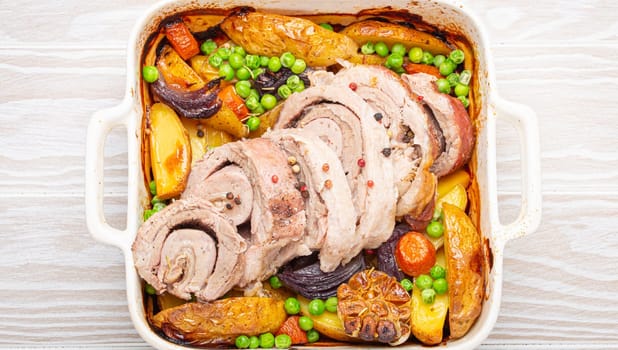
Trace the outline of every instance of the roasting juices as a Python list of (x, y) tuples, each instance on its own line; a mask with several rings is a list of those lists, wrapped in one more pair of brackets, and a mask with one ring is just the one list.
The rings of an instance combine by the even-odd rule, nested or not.
[(142, 55), (142, 162), (144, 182), (151, 195), (132, 248), (136, 270), (144, 282), (145, 304), (150, 324), (169, 340), (191, 346), (286, 347), (293, 345), (349, 342), (398, 345), (413, 342), (433, 345), (465, 335), (480, 314), (490, 260), (488, 246), (478, 229), (478, 190), (470, 160), (474, 153), (476, 120), (479, 110), (474, 49), (456, 30), (442, 31), (405, 10), (370, 9), (354, 14), (285, 15), (244, 7), (231, 9), (200, 9), (161, 19), (157, 30), (149, 37)]

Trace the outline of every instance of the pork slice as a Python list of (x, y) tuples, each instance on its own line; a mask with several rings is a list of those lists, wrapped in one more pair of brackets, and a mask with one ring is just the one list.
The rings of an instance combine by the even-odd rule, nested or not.
[(437, 154), (440, 140), (436, 135), (435, 129), (430, 116), (417, 100), (413, 98), (399, 76), (384, 67), (373, 65), (353, 65), (344, 63), (346, 67), (337, 73), (330, 84), (337, 84), (344, 88), (352, 83), (356, 85), (355, 93), (362, 97), (365, 101), (382, 114), (382, 124), (388, 131), (390, 136), (391, 156), (393, 160), (398, 197), (396, 214), (399, 218), (405, 215), (414, 216), (419, 215), (435, 195), (436, 185), (436, 177), (429, 171)]
[(276, 141), (287, 154), (295, 159), (300, 171), (298, 175), (300, 183), (304, 183), (306, 195), (304, 195), (307, 220), (305, 232), (305, 241), (311, 250), (320, 250), (320, 269), (325, 272), (330, 272), (336, 269), (339, 265), (347, 263), (362, 250), (362, 246), (357, 242), (355, 228), (356, 216), (352, 202), (352, 195), (342, 166), (336, 153), (325, 143), (317, 137), (300, 129), (284, 129), (270, 132), (263, 136)]
[[(183, 299), (189, 299), (194, 292), (199, 299), (205, 301), (214, 300), (222, 296), (242, 279), (245, 263), (243, 255), (247, 248), (247, 242), (239, 236), (235, 226), (225, 217), (219, 213), (209, 202), (196, 199), (188, 201), (180, 199), (170, 204), (141, 225), (132, 246), (135, 267), (141, 277), (159, 293), (167, 291)], [(216, 239), (216, 251), (213, 251), (213, 238)]]
[(401, 77), (415, 95), (422, 96), (423, 101), (431, 110), (441, 130), (445, 142), (444, 149), (440, 156), (435, 161), (431, 169), (439, 177), (446, 175), (461, 167), (468, 162), (471, 156), (475, 140), (474, 133), (471, 120), (466, 110), (461, 102), (452, 96), (438, 92), (436, 84), (437, 78), (431, 75), (423, 73), (418, 73), (414, 74), (405, 74)]
[[(328, 132), (312, 125), (322, 119), (333, 120), (340, 130), (348, 123), (361, 125), (359, 132), (341, 133), (342, 145), (361, 144), (360, 150), (357, 145), (352, 151), (354, 155), (352, 160), (347, 152), (343, 152), (341, 158), (343, 168), (346, 173), (357, 211), (357, 234), (364, 248), (375, 248), (389, 237), (395, 222), (395, 208), (397, 193), (394, 183), (393, 166), (391, 160), (384, 150), (391, 148), (385, 131), (375, 118), (377, 111), (351, 90), (335, 86), (328, 85), (310, 88), (290, 96), (283, 107), (274, 129), (298, 127), (321, 138), (329, 138)], [(330, 107), (341, 106), (337, 112), (323, 114), (315, 106), (325, 104)], [(360, 166), (358, 160), (362, 159), (364, 167)], [(324, 121), (323, 125), (330, 122)]]

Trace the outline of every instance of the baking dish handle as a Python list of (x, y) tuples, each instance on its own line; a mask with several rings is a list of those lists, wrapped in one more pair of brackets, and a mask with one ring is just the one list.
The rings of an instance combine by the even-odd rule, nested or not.
[(112, 227), (106, 222), (103, 209), (104, 159), (104, 147), (107, 136), (112, 129), (119, 126), (126, 126), (132, 112), (130, 101), (125, 99), (120, 105), (111, 108), (98, 111), (94, 113), (91, 119), (87, 130), (85, 176), (85, 202), (87, 226), (93, 237), (99, 241), (116, 246), (122, 249), (126, 246), (127, 234), (126, 230), (120, 230)]
[(506, 242), (513, 239), (525, 236), (535, 231), (540, 224), (542, 207), (541, 178), (539, 133), (536, 113), (527, 106), (502, 99), (495, 95), (493, 99), (498, 117), (510, 123), (517, 129), (520, 139), (520, 145), (522, 180), (521, 184), (522, 192), (520, 213), (515, 221), (505, 225), (501, 224), (502, 228), (501, 238)]

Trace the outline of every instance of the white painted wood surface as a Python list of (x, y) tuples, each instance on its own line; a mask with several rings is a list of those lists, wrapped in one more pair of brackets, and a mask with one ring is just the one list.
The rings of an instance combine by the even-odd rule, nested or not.
[[(151, 2), (144, 0), (70, 1), (0, 1), (0, 199), (0, 347), (109, 348), (148, 348), (132, 328), (125, 302), (123, 259), (119, 250), (95, 242), (86, 230), (84, 214), (84, 170), (85, 130), (92, 112), (118, 104), (124, 92), (126, 43), (134, 21)], [(500, 92), (505, 98), (530, 105), (538, 113), (542, 139), (544, 214), (539, 232), (508, 244), (506, 249), (504, 291), (500, 317), (492, 333), (481, 348), (494, 349), (618, 349), (618, 73), (618, 2), (612, 0), (560, 1), (472, 0), (468, 2), (489, 29)], [(126, 182), (126, 142), (120, 129), (109, 138), (106, 148), (106, 211), (108, 220), (118, 226), (124, 225)], [(500, 201), (504, 221), (514, 218), (518, 209), (519, 171), (517, 134), (507, 126), (500, 124), (498, 157)]]

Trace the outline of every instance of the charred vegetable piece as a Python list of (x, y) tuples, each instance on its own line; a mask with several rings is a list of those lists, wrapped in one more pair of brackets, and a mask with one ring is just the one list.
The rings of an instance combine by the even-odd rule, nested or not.
[(408, 49), (414, 47), (418, 47), (433, 54), (440, 54), (449, 55), (452, 49), (445, 43), (431, 34), (397, 24), (373, 20), (363, 20), (352, 24), (343, 29), (340, 33), (348, 36), (354, 40), (358, 45), (362, 45), (367, 42), (383, 42), (390, 47), (398, 43), (403, 44)]
[(198, 73), (182, 59), (178, 53), (174, 49), (168, 45), (165, 45), (159, 54), (156, 61), (156, 65), (165, 80), (166, 84), (175, 85), (183, 89), (192, 90), (196, 90), (204, 87), (205, 83)]
[(199, 45), (187, 26), (186, 26), (182, 20), (178, 19), (178, 20), (170, 22), (165, 25), (165, 30), (166, 36), (170, 43), (183, 59), (183, 60), (187, 60), (193, 56), (200, 53)]
[(443, 203), (443, 210), (445, 231), (444, 235), (445, 239), (444, 244), (446, 262), (449, 302), (449, 320), (451, 338), (459, 338), (466, 334), (476, 319), (480, 315), (484, 293), (484, 261), (480, 235), (470, 219), (461, 209), (448, 203)]
[(393, 345), (399, 345), (407, 340), (411, 332), (410, 323), (411, 314), (410, 301), (410, 296), (396, 279), (382, 272), (373, 269), (362, 271), (354, 275), (347, 284), (342, 284), (338, 289), (337, 295), (338, 299), (338, 314), (343, 323), (346, 334), (367, 341), (376, 341)]
[(299, 322), (300, 316), (289, 316), (277, 331), (275, 334), (277, 336), (284, 334), (288, 335), (291, 339), (291, 344), (296, 345), (300, 344), (304, 344), (308, 342), (307, 336), (304, 330), (301, 329)]
[(249, 111), (243, 100), (236, 92), (234, 86), (228, 85), (219, 92), (219, 97), (225, 105), (233, 111), (240, 120), (244, 119), (249, 113)]
[(155, 83), (151, 84), (153, 91), (158, 98), (166, 104), (172, 107), (180, 116), (188, 118), (197, 119), (207, 118), (217, 113), (221, 107), (222, 103), (218, 96), (218, 90), (219, 81), (217, 80), (210, 83), (199, 90), (191, 91), (185, 91), (174, 88), (170, 86), (160, 77)]
[(418, 276), (422, 274), (427, 274), (435, 263), (436, 257), (436, 253), (434, 245), (422, 234), (412, 231), (403, 235), (397, 244), (395, 251), (395, 257), (398, 265), (402, 271), (411, 276)]
[(404, 69), (408, 74), (423, 73), (429, 74), (434, 76), (439, 79), (443, 77), (440, 73), (439, 69), (431, 65), (423, 64), (409, 63), (405, 63), (403, 66)]
[(222, 105), (218, 112), (211, 117), (207, 119), (203, 120), (204, 125), (214, 128), (214, 129), (223, 131), (229, 134), (238, 139), (247, 136), (249, 131), (248, 127), (239, 120), (237, 115), (228, 106)]
[(377, 269), (394, 277), (398, 280), (401, 280), (405, 278), (405, 274), (400, 269), (395, 259), (395, 248), (400, 238), (405, 234), (410, 231), (410, 227), (405, 224), (398, 224), (394, 229), (391, 237), (376, 250), (377, 258)]
[(344, 266), (340, 266), (332, 272), (326, 273), (321, 271), (317, 253), (315, 253), (309, 256), (297, 258), (286, 265), (278, 276), (289, 288), (299, 293), (307, 298), (313, 299), (318, 298), (324, 299), (337, 295), (337, 289), (341, 283), (345, 282), (353, 275), (359, 271), (365, 269), (365, 262), (361, 253)]
[(192, 155), (190, 142), (188, 134), (177, 115), (172, 109), (161, 103), (156, 103), (151, 107), (149, 116), (150, 126), (150, 138), (151, 164), (155, 182), (157, 197), (161, 199), (168, 199), (179, 195), (185, 188), (190, 170), (191, 159)]
[(274, 14), (253, 12), (246, 7), (228, 16), (220, 25), (222, 30), (229, 36), (231, 40), (245, 48), (248, 53), (267, 56), (281, 56), (284, 52), (288, 51), (296, 57), (304, 60), (308, 66), (328, 66), (336, 63), (336, 59), (346, 59), (357, 53), (358, 46), (350, 37), (323, 28), (311, 21), (305, 19)]
[(188, 303), (174, 308), (163, 310), (152, 318), (153, 325), (161, 330), (170, 338), (196, 345), (217, 344), (233, 344), (236, 338), (241, 335), (251, 336), (277, 331), (286, 319), (282, 301), (270, 298), (250, 297), (232, 297), (208, 303)]

